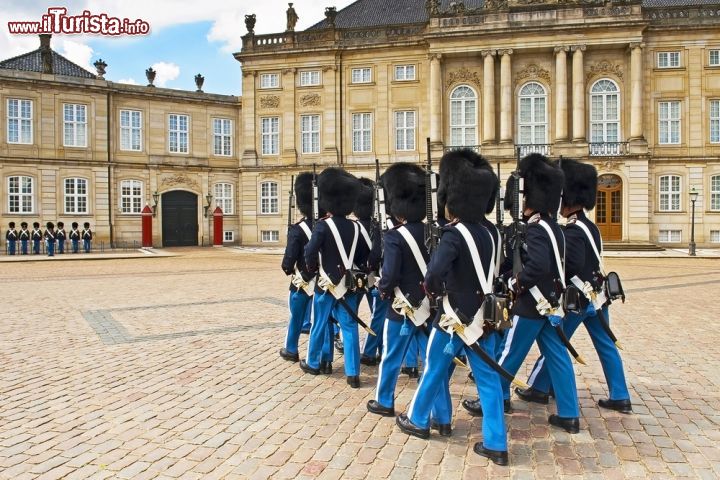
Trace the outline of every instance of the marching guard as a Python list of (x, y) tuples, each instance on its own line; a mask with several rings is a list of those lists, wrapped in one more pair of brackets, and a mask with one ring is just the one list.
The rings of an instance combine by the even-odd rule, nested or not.
[(9, 222), (9, 227), (6, 233), (6, 239), (7, 249), (8, 255), (15, 255), (16, 249), (16, 245), (18, 237), (17, 231), (15, 227), (15, 222)]
[[(422, 283), (430, 256), (424, 244), (424, 225), (422, 221), (426, 215), (425, 173), (419, 166), (409, 163), (395, 163), (382, 175), (382, 182), (390, 212), (397, 226), (385, 233), (382, 272), (378, 288), (383, 299), (392, 301), (392, 308), (387, 309), (387, 317), (384, 322), (382, 346), (383, 352), (379, 368), (375, 397), (366, 404), (369, 412), (385, 416), (395, 416), (394, 403), (395, 389), (402, 363), (414, 338), (418, 340), (424, 349), (427, 343), (425, 322), (430, 318), (430, 304), (424, 293)], [(448, 423), (443, 431), (450, 431)]]
[[(609, 398), (598, 401), (600, 407), (627, 413), (633, 411), (625, 377), (622, 360), (608, 323), (608, 297), (604, 289), (605, 279), (602, 263), (602, 239), (598, 228), (584, 213), (595, 208), (597, 187), (597, 171), (593, 166), (564, 158), (560, 164), (565, 176), (560, 214), (568, 220), (564, 231), (567, 247), (566, 251), (565, 276), (568, 288), (577, 288), (580, 293), (577, 311), (568, 311), (563, 321), (563, 329), (569, 339), (582, 322), (585, 326), (599, 356), (609, 390)], [(545, 358), (541, 356), (536, 362), (528, 381), (529, 389), (515, 389), (517, 395), (523, 400), (544, 404), (548, 403), (551, 382)]]
[(329, 319), (331, 315), (339, 322), (342, 333), (347, 381), (352, 388), (360, 388), (360, 360), (358, 325), (362, 320), (356, 315), (359, 297), (356, 291), (366, 280), (366, 273), (354, 269), (352, 265), (365, 265), (370, 251), (364, 241), (360, 241), (360, 226), (355, 222), (347, 218), (355, 206), (361, 185), (357, 178), (340, 168), (329, 167), (320, 174), (317, 181), (320, 207), (328, 213), (314, 227), (311, 238), (305, 249), (306, 266), (310, 272), (319, 272), (313, 303), (313, 317), (306, 359), (300, 361), (300, 368), (307, 373), (317, 375), (321, 373), (321, 368), (331, 369), (332, 347), (329, 354), (323, 348), (327, 341), (331, 341)]
[(78, 222), (72, 222), (69, 237), (72, 247), (72, 253), (76, 254), (79, 250), (79, 243), (81, 236), (80, 231), (79, 233), (78, 226), (79, 228)]
[(291, 277), (289, 299), (288, 303), (290, 312), (289, 322), (284, 345), (280, 350), (280, 356), (286, 360), (294, 362), (299, 362), (298, 345), (299, 339), (305, 320), (312, 310), (312, 298), (314, 294), (315, 286), (314, 275), (307, 271), (304, 255), (304, 249), (312, 234), (312, 182), (313, 175), (309, 172), (301, 172), (295, 180), (294, 187), (296, 204), (303, 217), (299, 222), (289, 225), (287, 243), (281, 266), (283, 271)]
[(93, 238), (93, 234), (89, 222), (84, 222), (83, 227), (82, 234), (83, 246), (85, 253), (91, 253), (91, 243)]
[(49, 257), (54, 256), (56, 239), (55, 226), (53, 222), (47, 222), (46, 229), (44, 233), (44, 237), (46, 245), (46, 250)]
[[(507, 288), (514, 294), (512, 308), (513, 324), (506, 337), (499, 364), (515, 376), (535, 340), (543, 353), (557, 401), (557, 414), (551, 414), (548, 420), (551, 425), (562, 428), (571, 433), (579, 433), (579, 409), (574, 370), (567, 350), (558, 331), (563, 316), (560, 304), (564, 288), (563, 258), (566, 250), (563, 233), (553, 216), (558, 211), (564, 180), (563, 171), (541, 154), (530, 154), (519, 162), (518, 172), (524, 183), (524, 190), (519, 190), (524, 198), (524, 205), (515, 197), (523, 214), (528, 219), (523, 249), (519, 248), (522, 263), (519, 271), (506, 275)], [(509, 380), (502, 378), (502, 390), (506, 400), (510, 399)], [(513, 187), (520, 189), (523, 182), (518, 180)]]
[(65, 243), (67, 236), (66, 232), (64, 228), (64, 224), (62, 221), (58, 221), (57, 226), (56, 235), (58, 242), (58, 254), (65, 254)]
[(20, 252), (23, 256), (28, 254), (28, 243), (30, 239), (30, 233), (28, 230), (28, 223), (24, 221), (21, 224), (21, 228), (19, 233), (18, 238), (20, 242)]
[[(495, 347), (496, 336), (483, 333), (487, 327), (480, 309), (486, 294), (492, 293), (491, 278), (494, 268), (493, 240), (489, 231), (480, 223), (496, 181), (494, 174), (474, 166), (466, 149), (445, 154), (441, 161), (438, 196), (444, 196), (445, 216), (451, 222), (443, 228), (440, 242), (430, 261), (424, 283), (425, 290), (434, 298), (442, 295), (428, 343), (424, 371), (407, 413), (398, 416), (396, 422), (403, 432), (422, 438), (429, 438), (430, 427), (437, 425), (442, 433), (449, 434), (452, 413), (449, 390), (449, 370), (455, 356), (467, 347), (468, 360), (476, 380), (484, 412), (482, 425), (483, 441), (474, 445), (474, 451), (500, 465), (508, 465), (507, 441), (503, 410), (503, 398), (499, 374), (490, 364)], [(430, 420), (433, 403), (441, 408), (435, 408), (436, 419)], [(476, 348), (486, 355), (482, 359)]]
[(33, 222), (33, 230), (31, 234), (33, 254), (40, 254), (40, 243), (43, 238), (43, 234), (39, 222)]

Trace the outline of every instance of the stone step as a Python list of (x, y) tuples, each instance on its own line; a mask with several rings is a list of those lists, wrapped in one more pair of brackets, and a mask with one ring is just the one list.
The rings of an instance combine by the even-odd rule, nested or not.
[(603, 247), (605, 251), (664, 251), (664, 248), (657, 245), (648, 243), (628, 242), (604, 242)]

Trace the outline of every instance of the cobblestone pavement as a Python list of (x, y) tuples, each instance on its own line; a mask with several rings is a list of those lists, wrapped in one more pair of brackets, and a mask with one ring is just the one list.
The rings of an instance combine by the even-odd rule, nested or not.
[[(472, 452), (472, 444), (481, 438), (480, 423), (458, 406), (462, 398), (476, 395), (464, 372), (457, 371), (451, 385), (455, 411), (453, 437), (424, 441), (401, 434), (390, 419), (367, 414), (364, 403), (371, 398), (377, 370), (363, 366), (361, 390), (347, 387), (338, 358), (333, 376), (311, 377), (277, 356), (286, 323), (287, 282), (278, 268), (279, 256), (215, 249), (177, 250), (172, 258), (2, 265), (0, 331), (0, 478), (55, 478), (373, 478), (577, 478), (718, 478), (720, 474), (720, 308), (715, 297), (720, 291), (720, 262), (709, 259), (609, 259), (608, 265), (623, 275), (629, 303), (613, 307), (614, 329), (625, 346), (623, 354), (636, 414), (625, 415), (598, 409), (595, 402), (607, 394), (601, 370), (584, 329), (574, 342), (590, 363), (576, 368), (582, 413), (581, 434), (572, 436), (548, 427), (546, 418), (555, 408), (513, 400), (515, 413), (508, 417), (511, 468), (496, 467)], [(401, 376), (396, 408), (403, 412), (417, 384)], [(527, 374), (535, 349), (521, 371)]]

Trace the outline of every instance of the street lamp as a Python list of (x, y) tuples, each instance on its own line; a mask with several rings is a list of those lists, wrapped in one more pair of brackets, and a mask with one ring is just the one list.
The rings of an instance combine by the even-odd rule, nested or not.
[(204, 207), (204, 215), (206, 219), (208, 216), (208, 212), (211, 206), (213, 195), (209, 194), (207, 194), (205, 198), (207, 203), (206, 204)]
[(154, 204), (153, 203), (152, 210), (153, 216), (156, 216), (159, 199), (160, 196), (158, 192), (156, 190), (152, 195), (153, 200)]
[(693, 185), (689, 193), (691, 202), (692, 213), (691, 216), (691, 235), (689, 247), (689, 256), (696, 256), (695, 230), (695, 204), (697, 200), (699, 193)]

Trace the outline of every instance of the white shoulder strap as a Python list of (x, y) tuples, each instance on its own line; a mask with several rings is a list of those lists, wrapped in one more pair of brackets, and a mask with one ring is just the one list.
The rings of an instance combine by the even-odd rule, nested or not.
[(560, 281), (564, 289), (566, 287), (565, 278), (565, 274), (564, 263), (560, 256), (559, 251), (558, 244), (555, 236), (551, 228), (546, 221), (541, 219), (538, 224), (543, 227), (548, 234), (551, 242), (555, 258), (557, 269), (560, 276)]
[(594, 252), (598, 260), (599, 264), (600, 271), (604, 272), (603, 260), (600, 252), (597, 247), (591, 232), (587, 226), (581, 220), (576, 220), (574, 225), (579, 226), (584, 232), (587, 237)]
[(349, 256), (348, 255), (345, 250), (343, 244), (340, 234), (332, 218), (328, 218), (326, 221), (334, 237), (343, 265), (346, 270), (350, 270), (352, 267), (359, 235), (359, 231), (357, 223), (353, 222), (354, 230), (354, 236)]
[(307, 237), (309, 241), (311, 238), (312, 233), (309, 227), (305, 222), (306, 221), (302, 221), (298, 224), (305, 234)]
[(484, 294), (492, 293), (492, 276), (494, 269), (493, 265), (495, 257), (495, 247), (493, 241), (493, 249), (489, 271), (487, 275), (486, 275), (480, 259), (476, 243), (467, 227), (461, 223), (455, 225), (457, 230), (461, 233), (469, 249), (472, 260), (482, 289)]
[(416, 241), (412, 235), (409, 231), (405, 226), (400, 226), (397, 230), (402, 236), (408, 245), (412, 253), (423, 276), (425, 276), (427, 272), (427, 265)]
[(496, 238), (491, 234), (496, 251), (494, 256), (495, 260), (494, 276), (496, 277), (499, 276), (502, 260), (502, 255), (503, 251), (502, 244), (502, 234), (497, 226), (494, 226), (495, 232), (498, 238)]
[(366, 229), (361, 222), (357, 221), (356, 223), (359, 227), (361, 233), (368, 247), (368, 248), (372, 250), (372, 242), (368, 233)]

